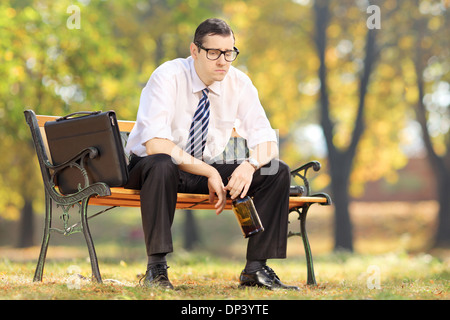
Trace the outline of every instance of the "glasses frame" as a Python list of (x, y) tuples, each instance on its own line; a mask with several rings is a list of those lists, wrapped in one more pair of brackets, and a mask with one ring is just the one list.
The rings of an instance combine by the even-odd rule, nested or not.
[[(206, 51), (206, 56), (208, 60), (215, 61), (219, 59), (222, 54), (223, 54), (225, 61), (230, 62), (231, 62), (235, 61), (240, 52), (239, 52), (238, 48), (234, 47), (233, 46), (233, 50), (229, 50), (223, 51), (219, 49), (210, 48), (206, 48), (201, 45), (200, 43), (196, 42), (195, 43), (199, 49), (202, 49)], [(209, 58), (208, 54), (210, 50), (215, 50), (220, 51), (220, 53), (217, 58), (213, 59)], [(230, 53), (228, 52), (234, 52), (236, 53), (236, 57), (232, 60), (231, 61), (227, 59), (226, 54), (226, 53)]]

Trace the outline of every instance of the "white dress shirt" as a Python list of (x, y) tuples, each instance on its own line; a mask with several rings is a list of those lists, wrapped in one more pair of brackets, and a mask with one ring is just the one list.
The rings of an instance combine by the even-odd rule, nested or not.
[[(195, 70), (192, 56), (185, 59), (181, 58), (166, 62), (154, 71), (142, 92), (135, 126), (131, 132), (126, 147), (126, 151), (142, 157), (146, 155), (145, 143), (153, 138), (163, 138), (171, 141), (184, 150), (188, 139), (190, 126), (205, 85), (198, 76)], [(271, 127), (264, 110), (259, 100), (258, 92), (247, 75), (231, 66), (228, 73), (222, 81), (213, 83), (209, 88), (210, 112), (210, 118), (206, 146), (204, 152), (204, 158), (206, 162), (211, 161), (223, 152), (231, 136), (232, 129), (236, 128), (237, 133), (247, 140), (247, 144), (250, 149), (261, 143), (270, 141), (277, 142), (276, 133)]]

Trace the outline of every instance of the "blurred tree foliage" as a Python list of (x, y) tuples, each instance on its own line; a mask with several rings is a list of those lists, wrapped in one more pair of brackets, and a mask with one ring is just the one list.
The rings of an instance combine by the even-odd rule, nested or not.
[[(261, 97), (275, 128), (280, 130), (284, 158), (292, 165), (305, 159), (302, 149), (304, 139), (295, 134), (305, 134), (300, 128), (316, 123), (321, 125), (326, 143), (327, 157), (331, 192), (335, 205), (335, 248), (353, 250), (353, 244), (349, 206), (350, 197), (362, 194), (366, 182), (383, 178), (392, 183), (398, 179), (397, 171), (408, 162), (404, 147), (416, 143), (408, 133), (411, 122), (415, 122), (414, 108), (419, 98), (414, 73), (416, 62), (414, 58), (418, 51), (413, 40), (422, 33), (416, 24), (420, 19), (425, 19), (423, 29), (427, 36), (421, 40), (428, 49), (425, 63), (433, 63), (434, 69), (427, 71), (448, 75), (449, 64), (448, 27), (448, 2), (435, 0), (401, 1), (392, 0), (376, 1), (280, 0), (276, 2), (268, 0), (227, 2), (226, 10), (232, 22), (241, 29), (239, 47), (243, 47), (247, 60), (244, 64), (261, 93)], [(445, 98), (439, 116), (434, 115), (434, 119), (427, 115), (426, 127), (433, 128), (440, 122), (440, 129), (433, 137), (432, 145), (438, 150), (448, 150), (449, 133), (448, 78), (440, 77), (427, 77), (426, 89), (430, 96), (440, 82)], [(450, 228), (450, 209), (441, 202), (441, 215), (447, 218), (442, 224)], [(436, 179), (449, 182), (449, 175), (436, 172)], [(440, 192), (448, 197), (448, 187)], [(447, 173), (450, 164), (447, 157)], [(378, 27), (371, 25), (378, 21)]]
[[(415, 110), (422, 106), (424, 121), (418, 118), (424, 129), (430, 129), (428, 153), (438, 155), (449, 173), (449, 91), (448, 2), (444, 0), (418, 0), (412, 1), (390, 0), (375, 1), (271, 0), (226, 1), (214, 0), (125, 0), (119, 1), (79, 0), (5, 0), (0, 3), (0, 72), (3, 80), (0, 84), (0, 149), (6, 156), (0, 159), (0, 218), (18, 218), (21, 208), (24, 220), (31, 221), (30, 206), (41, 211), (43, 197), (39, 173), (23, 116), (23, 109), (30, 108), (41, 114), (61, 115), (80, 110), (115, 110), (120, 118), (134, 121), (141, 89), (154, 69), (164, 61), (189, 55), (189, 45), (197, 25), (206, 18), (214, 16), (225, 18), (234, 29), (241, 54), (234, 65), (248, 73), (259, 91), (261, 100), (274, 127), (279, 130), (283, 159), (293, 167), (313, 158), (321, 158), (330, 174), (323, 173), (315, 180), (316, 188), (331, 186), (332, 197), (345, 200), (336, 204), (336, 220), (340, 223), (336, 230), (336, 247), (352, 249), (351, 222), (348, 210), (349, 195), (357, 196), (362, 193), (365, 182), (382, 178), (395, 183), (397, 170), (406, 164), (407, 156), (401, 146), (414, 143), (405, 129), (416, 120)], [(79, 29), (72, 28), (76, 13), (68, 10), (72, 4), (79, 8)], [(379, 18), (380, 29), (369, 29), (368, 18)], [(380, 8), (379, 17), (366, 9), (372, 4)], [(448, 218), (440, 221), (450, 227), (448, 207), (440, 214)], [(442, 180), (448, 183), (448, 175)]]
[(0, 72), (3, 80), (0, 84), (0, 149), (6, 156), (0, 159), (0, 217), (17, 219), (22, 208), (22, 224), (25, 228), (19, 237), (19, 246), (29, 246), (32, 240), (32, 204), (36, 199), (42, 209), (43, 194), (40, 179), (28, 129), (24, 121), (23, 111), (29, 107), (39, 114), (63, 115), (79, 110), (115, 110), (119, 118), (134, 120), (138, 106), (140, 91), (155, 67), (165, 60), (172, 59), (180, 55), (188, 55), (189, 44), (198, 21), (215, 14), (215, 1), (80, 1), (75, 3), (79, 16), (71, 8), (75, 1), (25, 0), (8, 0), (0, 2)]

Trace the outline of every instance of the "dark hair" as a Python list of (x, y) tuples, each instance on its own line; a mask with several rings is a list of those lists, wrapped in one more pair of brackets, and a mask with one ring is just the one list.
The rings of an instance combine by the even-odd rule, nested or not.
[(202, 44), (205, 36), (210, 35), (220, 35), (225, 36), (232, 35), (234, 40), (234, 34), (232, 30), (228, 24), (224, 21), (220, 19), (215, 18), (211, 18), (204, 21), (198, 26), (195, 32), (194, 39), (194, 43)]

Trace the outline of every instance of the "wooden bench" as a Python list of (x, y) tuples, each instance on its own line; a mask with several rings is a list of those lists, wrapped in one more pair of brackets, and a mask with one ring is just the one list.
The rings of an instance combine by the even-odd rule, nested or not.
[[(43, 238), (39, 257), (33, 281), (42, 281), (43, 271), (51, 232), (56, 232), (61, 234), (68, 235), (79, 232), (83, 232), (88, 248), (92, 269), (93, 276), (98, 283), (102, 282), (94, 245), (89, 229), (88, 220), (115, 207), (140, 207), (140, 191), (121, 188), (111, 188), (104, 183), (91, 183), (75, 194), (64, 195), (59, 192), (53, 181), (58, 171), (76, 162), (80, 163), (81, 159), (89, 155), (92, 150), (83, 150), (77, 156), (58, 166), (53, 166), (49, 158), (45, 135), (44, 124), (48, 121), (53, 121), (60, 117), (52, 116), (37, 115), (31, 110), (25, 110), (25, 118), (30, 128), (33, 141), (40, 166), (45, 190), (46, 209)], [(312, 204), (331, 205), (331, 198), (326, 194), (322, 193), (311, 195), (309, 183), (306, 177), (307, 171), (311, 168), (315, 171), (320, 170), (320, 162), (313, 161), (291, 171), (292, 178), (301, 178), (304, 186), (296, 186), (304, 194), (290, 196), (289, 206), (290, 212), (297, 212), (300, 223), (300, 233), (290, 233), (289, 235), (301, 235), (303, 242), (306, 256), (307, 270), (307, 285), (316, 285), (311, 251), (306, 231), (306, 218), (309, 208)], [(209, 195), (178, 193), (176, 209), (214, 209), (214, 204), (209, 204)], [(62, 211), (61, 216), (63, 227), (59, 228), (52, 227), (52, 216), (53, 204)], [(133, 121), (119, 121), (119, 130), (124, 134), (125, 140), (134, 125)], [(69, 226), (69, 210), (73, 207), (77, 208), (80, 215), (80, 221)], [(88, 205), (107, 206), (107, 208), (88, 217)], [(228, 199), (224, 210), (231, 210), (231, 200)], [(243, 139), (234, 134), (232, 138), (236, 148), (237, 139)]]

